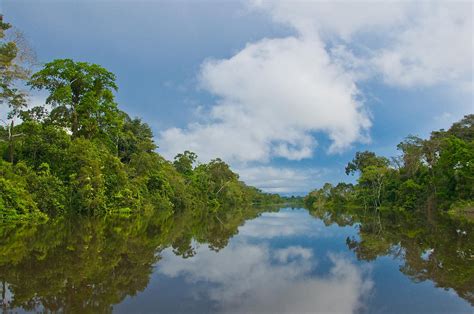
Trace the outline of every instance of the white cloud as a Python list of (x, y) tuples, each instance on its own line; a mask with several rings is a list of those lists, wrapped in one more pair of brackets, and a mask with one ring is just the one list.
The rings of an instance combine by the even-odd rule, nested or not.
[(201, 74), (202, 86), (220, 99), (218, 103), (210, 109), (208, 121), (190, 124), (186, 129), (173, 128), (161, 133), (159, 143), (164, 154), (170, 157), (184, 148), (196, 151), (204, 161), (218, 156), (230, 162), (267, 161), (272, 157), (282, 157), (292, 160), (298, 160), (311, 157), (316, 144), (313, 132), (325, 132), (332, 141), (329, 151), (336, 152), (345, 149), (356, 141), (366, 140), (365, 132), (370, 126), (370, 122), (361, 103), (357, 99), (359, 92), (351, 76), (345, 73), (343, 69), (332, 62), (320, 39), (290, 38), (266, 39), (248, 45), (232, 58), (223, 60), (209, 60), (203, 64)]
[[(257, 1), (250, 1), (251, 6), (258, 8), (271, 15), (276, 21), (290, 25), (303, 37), (315, 37), (322, 36), (328, 42), (334, 41), (345, 47), (354, 47), (358, 51), (357, 72), (372, 72), (372, 76), (381, 74), (386, 83), (402, 87), (429, 86), (434, 84), (445, 83), (472, 87), (473, 59), (473, 3), (469, 1), (427, 1), (421, 2), (399, 1), (344, 1), (340, 2), (314, 1), (291, 2), (287, 1)], [(347, 54), (342, 60), (340, 55), (333, 56), (350, 68), (354, 63), (354, 57)]]
[(403, 1), (388, 2), (372, 1), (365, 2), (289, 1), (257, 1), (249, 1), (250, 6), (268, 14), (276, 21), (293, 27), (298, 35), (285, 38), (265, 39), (249, 44), (229, 59), (209, 60), (203, 63), (200, 78), (203, 87), (219, 99), (212, 107), (207, 118), (183, 128), (172, 128), (161, 133), (159, 141), (163, 153), (169, 157), (185, 149), (195, 150), (204, 161), (218, 156), (235, 163), (252, 161), (267, 162), (273, 157), (282, 157), (292, 161), (311, 157), (316, 146), (315, 132), (326, 133), (332, 142), (328, 152), (342, 151), (355, 142), (367, 140), (366, 132), (371, 125), (356, 83), (364, 79), (380, 76), (388, 84), (404, 87), (425, 86), (444, 83), (458, 86), (462, 89), (472, 88), (472, 18), (472, 2), (440, 2), (418, 3)]
[(250, 185), (258, 187), (266, 192), (275, 193), (288, 193), (306, 191), (314, 187), (314, 182), (318, 180), (326, 171), (325, 169), (296, 169), (285, 167), (263, 166), (255, 166), (253, 167), (248, 167), (236, 168), (235, 170), (243, 181)]
[(191, 283), (204, 282), (211, 284), (205, 286), (199, 285), (199, 293), (194, 294), (196, 298), (206, 297), (216, 302), (219, 312), (238, 313), (330, 313), (354, 313), (363, 306), (363, 302), (373, 286), (372, 281), (364, 276), (364, 272), (341, 256), (330, 254), (329, 258), (332, 264), (328, 274), (323, 277), (317, 277), (311, 272), (319, 265), (311, 249), (298, 246), (292, 246), (282, 249), (272, 250), (266, 245), (258, 245), (246, 243), (232, 243), (217, 254), (208, 248), (200, 247), (198, 254), (186, 260), (176, 256), (169, 250), (164, 250), (163, 258), (158, 265), (158, 272), (171, 277), (181, 276)]
[(288, 263), (290, 260), (298, 258), (302, 258), (303, 260), (307, 260), (313, 257), (313, 253), (310, 249), (304, 248), (300, 246), (291, 246), (283, 249), (279, 249), (274, 252), (274, 258), (275, 258), (281, 263)]
[(287, 24), (295, 29), (303, 36), (308, 36), (312, 37), (322, 35), (328, 36), (334, 34), (343, 39), (348, 39), (355, 33), (363, 31), (386, 30), (392, 25), (397, 24), (406, 19), (405, 8), (410, 2), (368, 1), (292, 1), (278, 0), (274, 1), (254, 0), (248, 2), (250, 6), (261, 10), (271, 15), (275, 21)]
[(243, 226), (239, 228), (239, 235), (242, 237), (246, 237), (264, 239), (270, 239), (276, 237), (299, 236), (303, 235), (312, 237), (317, 236), (317, 238), (334, 236), (331, 232), (327, 230), (322, 222), (318, 220), (312, 219), (307, 211), (286, 212), (281, 211), (276, 213), (265, 213), (258, 219), (246, 222)]
[(318, 145), (317, 136), (324, 134), (330, 139), (329, 153), (344, 151), (356, 142), (368, 142), (371, 118), (358, 85), (373, 80), (401, 88), (419, 88), (435, 86), (449, 91), (463, 109), (448, 108), (450, 112), (469, 111), (472, 107), (472, 98), (474, 89), (473, 72), (473, 2), (449, 1), (418, 2), (404, 1), (268, 1), (255, 0), (247, 2), (250, 7), (272, 17), (275, 22), (290, 26), (296, 34), (285, 38), (264, 39), (248, 44), (229, 59), (208, 60), (203, 63), (199, 75), (201, 86), (218, 99), (198, 120), (184, 127), (165, 130), (159, 136), (160, 149), (168, 158), (185, 149), (196, 151), (203, 162), (219, 156), (229, 162), (241, 173), (244, 181), (271, 192), (309, 191), (310, 176), (296, 170), (258, 166), (245, 170), (249, 162), (266, 163), (277, 157), (293, 160), (310, 159)]
[(420, 4), (416, 9), (416, 16), (410, 24), (395, 34), (393, 42), (386, 47), (375, 52), (372, 61), (377, 70), (381, 72), (386, 82), (390, 84), (406, 87), (421, 86), (428, 86), (440, 83), (467, 84), (472, 81), (473, 67), (473, 22), (472, 3), (453, 2), (449, 3), (444, 2), (435, 4), (431, 3)]

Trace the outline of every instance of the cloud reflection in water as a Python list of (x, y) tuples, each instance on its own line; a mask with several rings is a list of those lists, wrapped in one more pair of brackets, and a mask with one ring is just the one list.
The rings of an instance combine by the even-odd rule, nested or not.
[[(371, 291), (373, 284), (366, 271), (352, 263), (342, 255), (329, 252), (317, 258), (313, 249), (294, 244), (283, 248), (274, 248), (271, 244), (271, 237), (288, 237), (307, 232), (308, 225), (300, 225), (287, 222), (288, 217), (298, 220), (298, 215), (294, 213), (279, 212), (265, 215), (243, 226), (238, 237), (225, 248), (217, 253), (204, 246), (198, 247), (195, 257), (184, 259), (174, 255), (171, 250), (165, 250), (157, 270), (161, 274), (172, 278), (181, 277), (190, 284), (196, 284), (196, 298), (208, 298), (217, 304), (217, 311), (227, 313), (297, 313), (310, 312), (353, 313), (363, 307), (363, 302)], [(318, 262), (328, 257), (330, 266), (322, 275), (315, 275), (321, 267)], [(280, 219), (289, 228), (278, 228)], [(259, 243), (255, 243), (255, 236), (261, 237)], [(291, 225), (298, 227), (290, 230)], [(309, 217), (303, 217), (307, 222)]]

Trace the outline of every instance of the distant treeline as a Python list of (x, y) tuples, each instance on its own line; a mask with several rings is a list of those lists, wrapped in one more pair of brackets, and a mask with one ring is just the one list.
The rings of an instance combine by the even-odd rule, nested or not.
[[(167, 209), (179, 210), (205, 207), (216, 210), (221, 207), (281, 202), (280, 196), (264, 193), (243, 183), (224, 161), (217, 159), (205, 164), (198, 164), (196, 154), (188, 151), (177, 155), (171, 163), (155, 152), (156, 147), (150, 127), (139, 119), (130, 117), (118, 108), (114, 95), (117, 88), (115, 75), (99, 65), (67, 59), (55, 60), (44, 65), (40, 71), (32, 74), (24, 64), (28, 50), (14, 40), (6, 40), (5, 33), (10, 27), (0, 15), (0, 102), (9, 106), (8, 117), (1, 116), (0, 139), (0, 220), (40, 220), (52, 215), (72, 213), (100, 214), (110, 212), (125, 212)], [(32, 107), (22, 86), (48, 93), (46, 104)]]
[(453, 124), (449, 129), (432, 132), (430, 139), (424, 139), (414, 136), (409, 136), (397, 146), (402, 155), (390, 159), (378, 156), (371, 151), (357, 152), (354, 158), (345, 169), (347, 175), (359, 174), (357, 184), (340, 183), (335, 186), (328, 183), (321, 188), (313, 191), (306, 196), (305, 203), (310, 208), (358, 208), (382, 210), (391, 209), (411, 211), (422, 209), (450, 210), (452, 214), (474, 215), (474, 114), (464, 116), (462, 120)]

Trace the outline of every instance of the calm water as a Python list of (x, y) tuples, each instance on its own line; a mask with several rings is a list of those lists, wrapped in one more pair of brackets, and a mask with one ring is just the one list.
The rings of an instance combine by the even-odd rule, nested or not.
[(40, 226), (24, 226), (20, 228), (2, 230), (0, 270), (5, 312), (48, 311), (87, 313), (115, 312), (120, 313), (280, 313), (474, 313), (474, 242), (472, 225), (439, 218), (423, 219), (411, 216), (396, 219), (378, 215), (351, 216), (346, 213), (309, 212), (304, 209), (283, 209), (269, 211), (252, 209), (230, 213), (192, 212), (175, 215), (167, 213), (151, 216), (129, 217), (110, 217), (98, 219), (63, 219)]

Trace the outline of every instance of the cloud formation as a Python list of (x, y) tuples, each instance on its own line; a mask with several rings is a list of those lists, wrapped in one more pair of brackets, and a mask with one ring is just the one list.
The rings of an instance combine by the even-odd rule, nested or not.
[(382, 74), (386, 83), (403, 87), (430, 86), (441, 83), (446, 83), (456, 85), (472, 84), (473, 64), (473, 22), (472, 3), (468, 2), (434, 3), (425, 2), (417, 5), (413, 10), (413, 18), (404, 25), (399, 26), (390, 43), (385, 47), (375, 51), (370, 61), (376, 70)]
[(202, 64), (199, 79), (202, 87), (217, 98), (217, 102), (211, 106), (206, 117), (183, 128), (171, 128), (161, 133), (159, 140), (162, 151), (168, 158), (185, 149), (193, 150), (204, 160), (220, 157), (232, 163), (267, 162), (276, 157), (298, 160), (311, 157), (317, 145), (316, 135), (324, 134), (332, 141), (327, 151), (331, 153), (343, 151), (356, 142), (367, 142), (369, 138), (367, 134), (372, 123), (357, 84), (368, 79), (379, 78), (387, 84), (402, 87), (431, 86), (435, 84), (455, 84), (472, 88), (472, 4), (455, 2), (418, 3), (404, 2), (315, 2), (261, 1), (249, 1), (250, 8), (269, 15), (278, 23), (286, 24), (295, 30), (295, 35), (283, 38), (264, 39), (249, 44), (229, 59), (209, 59)]
[[(368, 87), (374, 81), (396, 88), (409, 90), (436, 86), (455, 93), (460, 100), (460, 106), (471, 106), (474, 89), (473, 72), (473, 4), (469, 2), (445, 2), (373, 1), (363, 2), (335, 1), (271, 1), (249, 0), (247, 4), (251, 10), (270, 16), (275, 23), (286, 25), (294, 31), (294, 35), (281, 38), (266, 38), (248, 44), (228, 59), (210, 59), (203, 62), (198, 76), (201, 87), (215, 97), (215, 102), (205, 107), (194, 122), (182, 128), (172, 128), (160, 133), (158, 141), (165, 156), (171, 158), (177, 153), (186, 149), (195, 151), (203, 162), (219, 156), (229, 162), (240, 173), (243, 180), (268, 192), (289, 193), (311, 190), (315, 179), (325, 170), (302, 170), (267, 166), (276, 158), (291, 160), (311, 158), (316, 150), (332, 153), (343, 152), (356, 143), (369, 143), (372, 118), (360, 86)], [(322, 146), (321, 136), (330, 141)]]
[(331, 61), (321, 41), (312, 39), (289, 37), (290, 38), (266, 39), (250, 44), (230, 59), (220, 60), (209, 60), (202, 65), (200, 80), (203, 87), (219, 98), (219, 102), (210, 109), (208, 121), (189, 125), (187, 129), (172, 128), (162, 133), (160, 143), (165, 153), (171, 151), (175, 152), (184, 147), (195, 151), (205, 160), (218, 156), (230, 161), (267, 161), (272, 157), (281, 157), (292, 160), (298, 160), (310, 157), (316, 145), (312, 132), (325, 132), (332, 141), (330, 151), (335, 152), (346, 148), (355, 141), (364, 139), (365, 130), (370, 126), (370, 121), (357, 97), (359, 92), (351, 77), (345, 73), (343, 69)]
[(318, 264), (311, 249), (298, 246), (289, 246), (285, 248), (272, 250), (265, 244), (257, 245), (244, 242), (230, 245), (217, 254), (206, 247), (200, 247), (198, 254), (189, 259), (183, 259), (174, 255), (170, 250), (163, 251), (163, 258), (158, 266), (158, 273), (171, 277), (182, 276), (187, 281), (193, 283), (205, 282), (209, 284), (204, 286), (199, 285), (199, 293), (195, 294), (196, 298), (206, 297), (216, 302), (219, 312), (231, 313), (354, 313), (363, 306), (363, 302), (372, 288), (373, 282), (365, 276), (363, 271), (346, 259), (338, 255), (332, 254), (328, 256), (332, 266), (324, 277), (315, 276), (311, 274)]
[(235, 168), (236, 172), (240, 174), (240, 179), (252, 186), (256, 186), (267, 192), (274, 193), (288, 193), (306, 191), (312, 188), (315, 181), (328, 172), (326, 169), (304, 169), (282, 168), (271, 166), (254, 166), (250, 167)]
[[(286, 1), (262, 1), (257, 0), (249, 2), (252, 6), (270, 14), (276, 22), (284, 23), (292, 27), (303, 37), (323, 37), (328, 44), (335, 44), (337, 49), (331, 50), (331, 57), (343, 65), (350, 68), (357, 59), (355, 71), (369, 72), (371, 76), (381, 75), (387, 84), (403, 87), (428, 86), (440, 83), (472, 83), (473, 65), (472, 61), (473, 49), (473, 6), (472, 2), (454, 1), (420, 2), (400, 1), (387, 2), (383, 1), (351, 2), (339, 1), (335, 2), (323, 1), (290, 2)], [(347, 52), (342, 56), (338, 54), (341, 48)]]

